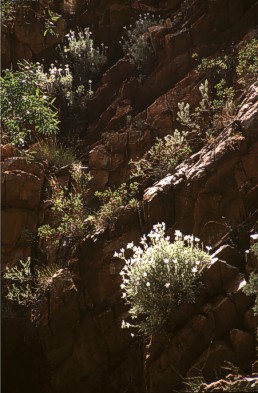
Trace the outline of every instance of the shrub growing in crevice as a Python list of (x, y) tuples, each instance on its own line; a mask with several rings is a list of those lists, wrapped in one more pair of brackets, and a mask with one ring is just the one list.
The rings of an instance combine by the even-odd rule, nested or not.
[(257, 80), (258, 74), (258, 39), (253, 39), (242, 48), (238, 51), (237, 64), (236, 71), (239, 78), (239, 83), (245, 87), (247, 87), (251, 84)]
[(145, 66), (151, 59), (155, 55), (150, 41), (150, 37), (148, 32), (148, 28), (153, 26), (160, 25), (164, 22), (160, 18), (156, 19), (155, 15), (151, 15), (149, 12), (142, 15), (139, 15), (139, 19), (135, 21), (134, 25), (130, 25), (129, 28), (124, 27), (125, 31), (120, 42), (122, 46), (124, 53), (126, 54), (128, 53), (133, 64), (135, 64), (140, 71)]
[(60, 54), (63, 59), (63, 64), (52, 63), (50, 68), (46, 72), (42, 64), (37, 63), (36, 76), (38, 85), (45, 91), (52, 96), (59, 96), (65, 98), (67, 103), (70, 108), (85, 109), (89, 100), (93, 94), (92, 85), (92, 80), (98, 76), (107, 60), (107, 48), (102, 43), (100, 47), (95, 48), (89, 27), (77, 32), (71, 30), (66, 36), (62, 44), (59, 45)]
[(134, 182), (128, 185), (125, 183), (121, 184), (117, 189), (111, 190), (110, 188), (103, 192), (95, 191), (95, 196), (101, 201), (101, 205), (99, 209), (92, 218), (92, 223), (94, 227), (97, 231), (102, 229), (109, 225), (113, 226), (120, 214), (122, 209), (128, 206), (134, 209), (137, 209), (139, 205), (139, 202), (137, 198), (138, 190), (138, 183)]
[(211, 141), (216, 136), (221, 129), (229, 125), (234, 119), (236, 115), (236, 108), (234, 102), (234, 92), (233, 88), (226, 88), (224, 79), (215, 86), (216, 94), (216, 99), (211, 99), (210, 87), (207, 79), (202, 83), (200, 84), (199, 89), (201, 95), (201, 99), (197, 107), (193, 110), (190, 109), (189, 103), (181, 102), (178, 103), (177, 121), (191, 132), (195, 133), (199, 139), (204, 133), (204, 137)]
[(169, 174), (173, 174), (176, 167), (181, 161), (189, 156), (191, 150), (186, 138), (187, 136), (187, 132), (180, 132), (176, 129), (173, 135), (168, 135), (163, 139), (157, 139), (153, 147), (138, 161), (130, 161), (131, 169), (131, 177), (139, 177), (143, 179), (151, 178), (155, 181), (160, 179), (165, 176)]
[[(53, 177), (51, 181), (52, 189), (52, 195), (50, 199), (52, 215), (52, 224), (46, 224), (39, 227), (38, 232), (39, 238), (45, 241), (49, 241), (56, 246), (67, 242), (73, 245), (80, 241), (85, 236), (88, 225), (88, 221), (89, 211), (84, 202), (82, 193), (79, 188), (76, 187), (76, 182), (80, 179), (74, 179), (75, 183), (72, 190), (69, 190), (65, 187), (59, 186)], [(89, 175), (81, 174), (81, 180), (83, 175), (85, 186), (90, 179)], [(80, 183), (77, 187), (81, 187)]]
[(6, 299), (16, 305), (28, 308), (34, 307), (43, 295), (53, 275), (61, 268), (56, 263), (48, 266), (39, 266), (37, 265), (32, 268), (31, 258), (27, 258), (27, 260), (25, 261), (20, 260), (17, 266), (11, 267), (12, 268), (7, 267), (3, 277), (3, 284), (7, 286)]

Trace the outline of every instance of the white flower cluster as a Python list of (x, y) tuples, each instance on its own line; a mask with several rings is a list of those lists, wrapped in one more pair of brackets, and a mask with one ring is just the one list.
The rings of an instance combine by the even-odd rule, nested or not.
[[(140, 333), (145, 334), (149, 334), (163, 327), (166, 323), (173, 310), (183, 302), (194, 302), (199, 286), (201, 274), (205, 266), (211, 262), (211, 256), (203, 250), (200, 244), (200, 239), (193, 236), (184, 236), (178, 229), (175, 233), (175, 241), (171, 242), (169, 237), (165, 235), (165, 223), (159, 223), (153, 227), (152, 231), (148, 235), (141, 238), (140, 246), (135, 246), (132, 242), (127, 245), (126, 250), (122, 248), (119, 253), (115, 252), (114, 257), (124, 260), (125, 264), (120, 273), (122, 277), (122, 297), (130, 307), (129, 313), (132, 319), (136, 319)], [(132, 257), (126, 258), (127, 253), (132, 253)], [(123, 327), (131, 327), (128, 325), (123, 325)]]
[(50, 69), (45, 74), (43, 65), (37, 62), (36, 75), (36, 83), (42, 90), (47, 92), (51, 96), (64, 92), (68, 92), (72, 89), (73, 77), (69, 69), (69, 65), (65, 65), (64, 67), (60, 66), (56, 67), (52, 62)]
[(74, 77), (72, 72), (68, 64), (64, 66), (56, 66), (52, 63), (50, 68), (49, 68), (48, 72), (44, 72), (44, 66), (37, 62), (36, 72), (35, 70), (36, 83), (38, 87), (52, 97), (59, 95), (64, 97), (68, 102), (70, 106), (73, 106), (76, 100), (80, 102), (80, 106), (85, 107), (89, 98), (93, 94), (92, 87), (92, 81), (88, 79), (87, 88), (81, 85), (74, 89)]

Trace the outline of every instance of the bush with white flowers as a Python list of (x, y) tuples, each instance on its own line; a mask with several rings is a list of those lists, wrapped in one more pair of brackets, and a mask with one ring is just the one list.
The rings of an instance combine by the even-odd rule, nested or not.
[(107, 60), (107, 47), (102, 43), (99, 47), (95, 48), (94, 43), (92, 37), (92, 33), (89, 28), (86, 28), (77, 32), (70, 30), (69, 34), (66, 34), (63, 47), (61, 47), (61, 54), (67, 63), (68, 62), (73, 70), (75, 81), (77, 85), (83, 85), (87, 84), (89, 79), (96, 77), (100, 72)]
[(139, 19), (135, 21), (134, 25), (130, 25), (128, 28), (124, 26), (125, 32), (122, 37), (120, 42), (122, 46), (124, 53), (128, 53), (130, 57), (132, 63), (136, 65), (138, 69), (142, 69), (145, 65), (151, 58), (154, 54), (153, 49), (151, 45), (150, 39), (150, 35), (148, 32), (148, 28), (156, 25), (160, 25), (164, 22), (159, 18), (158, 20), (154, 15), (150, 15), (150, 13), (146, 13), (142, 15), (139, 15)]
[(71, 30), (65, 37), (63, 44), (59, 45), (60, 53), (64, 64), (52, 64), (48, 70), (44, 70), (43, 64), (37, 63), (35, 75), (38, 86), (52, 97), (59, 96), (64, 97), (71, 108), (76, 108), (85, 109), (89, 100), (93, 93), (92, 87), (93, 79), (99, 75), (107, 59), (107, 47), (102, 44), (95, 49), (91, 33), (88, 27), (77, 32)]
[(38, 86), (41, 90), (45, 92), (52, 97), (61, 96), (65, 98), (69, 106), (74, 107), (76, 106), (82, 109), (86, 107), (88, 101), (93, 94), (92, 87), (92, 81), (88, 80), (85, 85), (76, 85), (75, 81), (74, 72), (71, 71), (68, 64), (64, 66), (60, 65), (58, 67), (52, 64), (48, 71), (49, 72), (44, 72), (44, 67), (38, 62), (35, 73), (36, 82)]
[(122, 290), (122, 297), (130, 307), (129, 311), (130, 317), (137, 323), (122, 322), (122, 328), (137, 327), (140, 334), (148, 335), (165, 327), (166, 323), (176, 307), (183, 303), (194, 303), (200, 286), (200, 280), (202, 272), (205, 266), (211, 262), (211, 256), (201, 248), (199, 239), (193, 236), (183, 236), (181, 232), (177, 230), (175, 233), (175, 241), (171, 242), (169, 237), (165, 237), (165, 224), (161, 223), (154, 226), (152, 231), (148, 235), (141, 238), (140, 246), (136, 246), (132, 243), (128, 243), (127, 247), (133, 254), (129, 259), (125, 255), (126, 250), (122, 249), (113, 255), (125, 261), (125, 265), (121, 272), (122, 280), (121, 288)]

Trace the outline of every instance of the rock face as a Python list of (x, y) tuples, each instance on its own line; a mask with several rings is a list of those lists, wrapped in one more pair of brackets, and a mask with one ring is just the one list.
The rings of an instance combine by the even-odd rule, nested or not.
[[(258, 320), (252, 313), (253, 299), (244, 294), (246, 260), (245, 251), (249, 246), (249, 232), (257, 219), (258, 203), (258, 86), (254, 83), (248, 91), (235, 119), (210, 146), (198, 145), (198, 152), (177, 167), (175, 174), (167, 176), (144, 191), (141, 212), (125, 210), (113, 228), (108, 228), (93, 238), (89, 237), (81, 243), (76, 255), (69, 262), (69, 269), (60, 269), (50, 280), (39, 307), (40, 318), (33, 332), (33, 340), (28, 335), (31, 331), (9, 316), (5, 318), (4, 335), (7, 339), (5, 345), (5, 384), (7, 392), (76, 393), (167, 393), (182, 388), (182, 378), (196, 376), (201, 369), (207, 381), (213, 382), (225, 361), (232, 363), (244, 373), (251, 373), (251, 365), (255, 358), (255, 333)], [(199, 99), (198, 86), (200, 79), (194, 71), (193, 53), (197, 52), (201, 57), (213, 54), (224, 45), (237, 41), (257, 23), (257, 0), (192, 0), (186, 1), (168, 0), (136, 2), (102, 0), (97, 2), (66, 1), (60, 6), (64, 15), (69, 10), (74, 12), (74, 24), (93, 25), (97, 41), (110, 45), (111, 67), (105, 72), (89, 105), (89, 126), (84, 139), (89, 147), (89, 167), (93, 177), (91, 181), (92, 194), (109, 186), (117, 186), (128, 178), (128, 164), (130, 160), (139, 158), (150, 148), (157, 137), (163, 137), (176, 127), (177, 105), (179, 101), (189, 102), (193, 107)], [(205, 244), (212, 244), (214, 255), (219, 259), (206, 270), (203, 279), (204, 285), (195, 305), (185, 305), (172, 315), (170, 322), (173, 333), (169, 343), (162, 334), (153, 336), (148, 345), (137, 338), (132, 339), (129, 332), (121, 329), (121, 321), (127, 317), (128, 311), (122, 302), (120, 290), (122, 265), (113, 258), (114, 253), (129, 242), (135, 242), (155, 224), (165, 221), (170, 235), (177, 229), (200, 237)], [(46, 172), (45, 165), (27, 161), (17, 155), (14, 147), (2, 146), (2, 199), (3, 203), (2, 230), (3, 269), (32, 254), (31, 240), (39, 223)], [(143, 82), (137, 80), (135, 67), (126, 56), (116, 62), (118, 48), (110, 43), (121, 34), (122, 26), (128, 24), (132, 15), (138, 10), (139, 3), (143, 11), (162, 10), (168, 18), (163, 26), (150, 29), (151, 41), (157, 60)], [(23, 27), (18, 15), (11, 42), (14, 59), (42, 56), (47, 46), (39, 37), (38, 28)], [(6, 63), (11, 61), (10, 50), (3, 34)], [(200, 392), (216, 391), (216, 387), (211, 384), (200, 387)], [(258, 263), (248, 257), (247, 272), (253, 270)]]
[[(9, 266), (15, 264), (21, 259), (25, 259), (31, 255), (31, 242), (34, 236), (39, 216), (39, 210), (41, 199), (41, 194), (43, 187), (45, 172), (43, 164), (37, 163), (30, 163), (21, 157), (8, 157), (3, 161), (2, 168), (2, 183), (1, 187), (2, 197), (2, 256), (3, 254), (2, 265), (3, 269), (8, 264)], [(4, 151), (8, 151), (6, 146)]]

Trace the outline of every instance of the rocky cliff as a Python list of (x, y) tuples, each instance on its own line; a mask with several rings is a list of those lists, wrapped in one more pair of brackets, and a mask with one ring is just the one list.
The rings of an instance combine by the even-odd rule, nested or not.
[[(241, 98), (234, 118), (211, 143), (197, 141), (192, 155), (177, 166), (174, 174), (166, 176), (157, 182), (144, 185), (139, 211), (124, 208), (115, 224), (92, 236), (85, 236), (76, 249), (62, 256), (66, 263), (51, 279), (40, 306), (36, 325), (31, 322), (31, 317), (7, 308), (3, 315), (3, 383), (5, 392), (102, 393), (165, 393), (182, 391), (184, 378), (202, 375), (207, 384), (228, 373), (221, 367), (226, 364), (234, 364), (239, 374), (252, 374), (252, 365), (256, 359), (256, 336), (257, 320), (252, 311), (254, 299), (243, 292), (245, 281), (257, 262), (244, 252), (250, 247), (250, 234), (258, 219), (258, 88), (255, 81)], [(52, 58), (56, 42), (61, 39), (67, 28), (91, 26), (97, 41), (109, 45), (109, 62), (97, 85), (82, 121), (74, 124), (74, 130), (81, 133), (88, 166), (92, 176), (90, 187), (91, 200), (95, 191), (119, 185), (128, 178), (130, 160), (143, 156), (153, 144), (156, 138), (166, 136), (169, 131), (179, 127), (177, 119), (178, 102), (188, 102), (195, 107), (199, 99), (199, 84), (203, 79), (196, 71), (196, 63), (192, 56), (195, 52), (202, 58), (229, 51), (231, 46), (240, 47), (245, 42), (257, 36), (258, 4), (255, 0), (211, 0), (109, 1), (95, 1), (52, 4), (62, 16), (58, 23), (59, 37), (44, 41), (37, 19), (23, 24), (24, 15), (17, 15), (13, 26), (3, 31), (3, 63), (7, 66), (22, 59)], [(128, 311), (122, 302), (120, 290), (122, 265), (113, 258), (114, 252), (131, 241), (136, 242), (158, 222), (165, 222), (170, 236), (176, 229), (196, 235), (206, 244), (210, 244), (217, 259), (204, 273), (204, 285), (195, 304), (182, 306), (172, 316), (173, 335), (169, 341), (161, 334), (153, 335), (151, 340), (133, 339), (128, 331), (121, 330), (121, 321), (127, 317)], [(2, 269), (30, 256), (42, 258), (49, 263), (57, 258), (55, 251), (43, 258), (36, 239), (28, 241), (28, 233), (35, 233), (37, 227), (47, 220), (49, 212), (45, 199), (49, 176), (48, 162), (29, 162), (9, 144), (2, 148), (2, 244), (3, 258)], [(159, 12), (165, 20), (164, 25), (148, 29), (156, 58), (144, 79), (139, 80), (136, 68), (127, 56), (123, 56), (118, 44), (122, 29), (138, 12)], [(65, 168), (55, 174), (58, 180), (67, 185), (69, 178)], [(213, 391), (203, 384), (203, 391)]]

